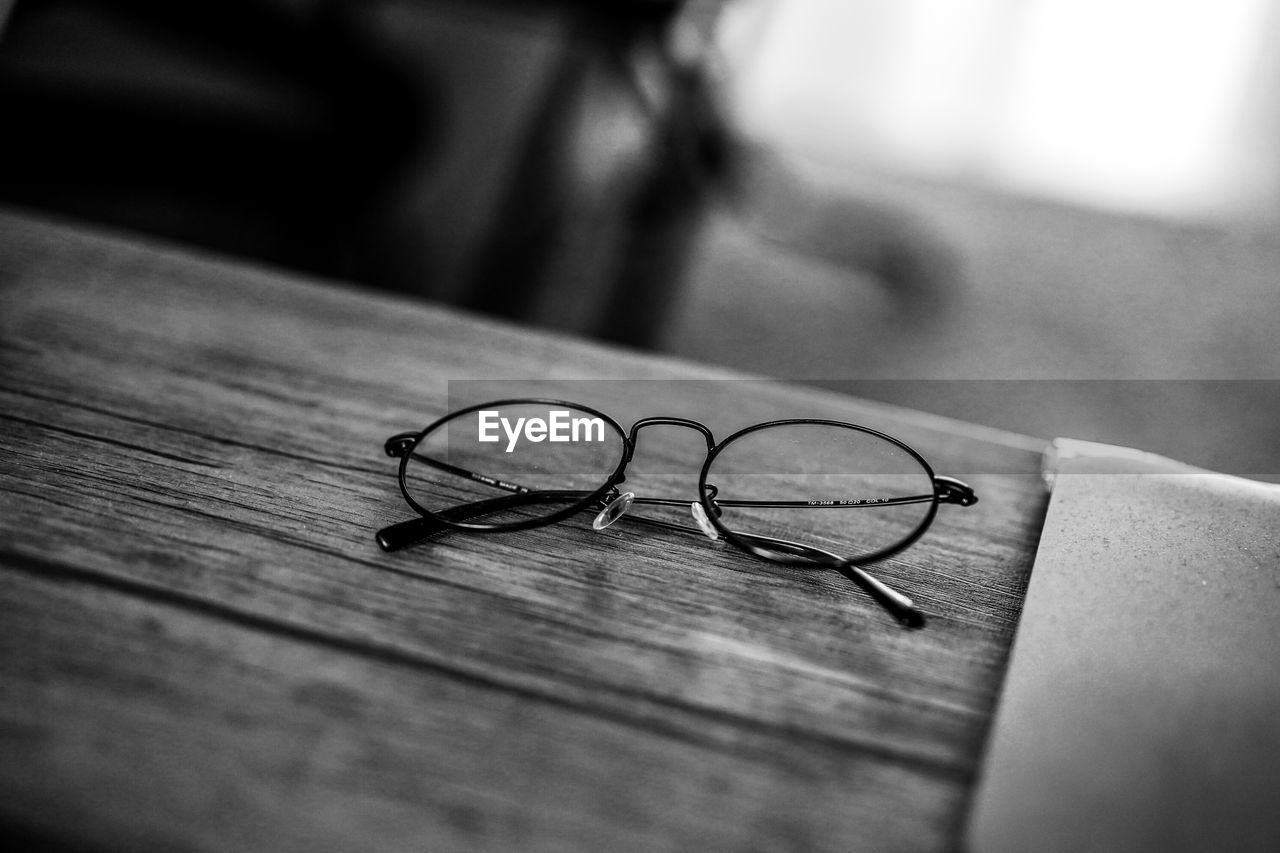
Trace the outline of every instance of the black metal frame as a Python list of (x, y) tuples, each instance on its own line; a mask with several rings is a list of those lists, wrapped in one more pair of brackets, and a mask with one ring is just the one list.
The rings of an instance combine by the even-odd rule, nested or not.
[[(695, 420), (675, 417), (650, 417), (635, 421), (629, 432), (607, 414), (581, 404), (549, 398), (513, 398), (483, 403), (450, 412), (419, 431), (396, 434), (384, 443), (387, 455), (400, 458), (398, 481), (404, 499), (421, 517), (381, 529), (375, 538), (384, 551), (400, 550), (449, 529), (486, 533), (524, 530), (554, 524), (586, 509), (600, 510), (621, 495), (617, 487), (626, 480), (626, 469), (635, 454), (640, 430), (648, 426), (671, 425), (694, 429), (704, 437), (708, 450), (697, 481), (699, 500), (708, 520), (726, 541), (758, 558), (788, 565), (834, 568), (849, 576), (906, 625), (923, 625), (923, 619), (909, 598), (891, 589), (856, 567), (895, 555), (916, 542), (933, 523), (940, 502), (971, 506), (979, 500), (970, 486), (953, 478), (937, 475), (921, 455), (901, 440), (872, 428), (835, 420), (807, 418), (776, 420), (745, 427), (717, 444), (709, 427)], [(850, 428), (894, 445), (916, 461), (934, 484), (933, 494), (883, 500), (851, 501), (817, 505), (805, 502), (716, 501), (717, 489), (706, 480), (716, 457), (740, 437), (771, 427), (813, 424)], [(529, 404), (567, 407), (595, 416), (615, 430), (620, 441), (620, 461), (602, 485), (590, 492), (535, 490), (413, 452), (427, 435), (446, 423), (479, 410)], [(905, 538), (890, 546), (856, 557), (844, 557), (808, 545), (730, 530), (720, 519), (722, 506), (791, 506), (818, 509), (880, 506), (927, 502), (931, 505), (920, 522)], [(417, 502), (408, 488), (407, 471), (414, 460), (512, 493), (435, 512)], [(502, 524), (475, 523), (471, 518), (537, 502), (564, 502), (568, 505), (543, 517)], [(701, 535), (701, 530), (657, 519), (623, 515), (628, 520)], [(685, 506), (688, 502), (677, 499), (634, 497), (634, 505)]]

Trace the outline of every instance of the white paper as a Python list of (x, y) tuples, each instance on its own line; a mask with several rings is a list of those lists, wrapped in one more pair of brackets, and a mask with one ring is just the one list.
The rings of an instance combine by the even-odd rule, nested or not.
[(1020, 623), (970, 815), (966, 846), (974, 853), (1006, 851), (1280, 850), (1280, 487), (1198, 470), (1140, 451), (1061, 440), (1055, 443), (1053, 492)]

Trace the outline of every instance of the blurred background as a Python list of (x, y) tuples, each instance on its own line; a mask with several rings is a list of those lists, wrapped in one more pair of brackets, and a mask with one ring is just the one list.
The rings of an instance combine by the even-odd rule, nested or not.
[(1280, 2), (1272, 0), (543, 0), (539, 2), (433, 0), (0, 0), (0, 202), (553, 328), (842, 390), (1047, 438), (1061, 435), (1135, 445), (1217, 469), (1280, 481), (1280, 234)]

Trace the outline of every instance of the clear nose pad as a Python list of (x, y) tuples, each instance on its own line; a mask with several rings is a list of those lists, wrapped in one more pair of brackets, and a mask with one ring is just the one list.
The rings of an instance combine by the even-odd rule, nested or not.
[(691, 514), (695, 522), (701, 531), (712, 540), (718, 540), (720, 535), (711, 522), (702, 506), (699, 502), (693, 502), (690, 504)]
[(634, 493), (626, 492), (618, 496), (604, 507), (597, 515), (591, 524), (595, 530), (602, 530), (615, 522), (629, 511), (635, 498)]

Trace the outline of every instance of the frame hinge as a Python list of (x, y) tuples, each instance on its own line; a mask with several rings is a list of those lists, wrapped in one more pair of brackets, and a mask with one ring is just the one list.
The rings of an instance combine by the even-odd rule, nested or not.
[(408, 432), (395, 435), (385, 441), (384, 449), (387, 455), (393, 457), (402, 457), (409, 453), (418, 440), (420, 433), (414, 432)]
[(978, 499), (973, 488), (961, 481), (950, 477), (942, 476), (934, 476), (935, 493), (939, 501), (945, 503), (954, 503), (963, 506), (970, 506), (977, 503)]

